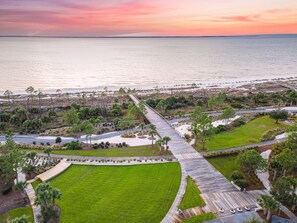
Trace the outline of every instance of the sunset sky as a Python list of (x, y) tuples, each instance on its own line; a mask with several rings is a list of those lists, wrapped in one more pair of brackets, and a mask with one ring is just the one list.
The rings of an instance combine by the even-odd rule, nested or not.
[(176, 35), (180, 36), (185, 35), (233, 35), (256, 34), (272, 34), (297, 33), (297, 0), (83, 0), (79, 1), (71, 0), (0, 0), (0, 35), (31, 35), (62, 36), (148, 36), (152, 35), (163, 36)]

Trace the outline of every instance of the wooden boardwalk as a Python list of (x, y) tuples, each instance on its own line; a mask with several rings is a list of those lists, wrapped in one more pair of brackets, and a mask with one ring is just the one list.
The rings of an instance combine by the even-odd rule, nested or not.
[(45, 172), (41, 174), (36, 176), (36, 178), (39, 178), (42, 182), (47, 181), (58, 175), (67, 169), (71, 164), (72, 163), (67, 162), (67, 160), (66, 159), (62, 159), (57, 165)]
[(35, 205), (35, 199), (36, 197), (35, 192), (31, 184), (32, 183), (28, 183), (25, 189), (25, 191), (30, 201), (30, 203), (32, 207), (34, 219), (34, 223), (39, 223), (38, 216), (42, 215), (41, 214), (41, 209), (40, 207)]
[[(237, 190), (235, 186), (229, 181), (218, 171), (199, 153), (195, 150), (187, 143), (184, 140), (166, 120), (152, 108), (148, 106), (146, 106), (147, 113), (145, 115), (150, 122), (155, 125), (158, 133), (161, 137), (168, 136), (172, 139), (168, 144), (171, 152), (181, 164), (182, 172), (191, 177), (202, 192), (202, 195), (207, 205), (206, 209), (208, 209), (213, 212), (221, 215), (219, 208), (223, 208), (225, 210), (224, 215), (230, 213), (229, 209), (236, 207), (242, 207), (246, 205), (251, 207), (255, 207), (257, 197), (262, 191), (244, 193)], [(174, 202), (170, 210), (162, 222), (176, 222), (176, 212), (180, 203), (175, 201), (180, 201), (183, 195), (182, 190), (180, 189)], [(137, 106), (139, 101), (134, 95), (130, 94), (130, 97)]]

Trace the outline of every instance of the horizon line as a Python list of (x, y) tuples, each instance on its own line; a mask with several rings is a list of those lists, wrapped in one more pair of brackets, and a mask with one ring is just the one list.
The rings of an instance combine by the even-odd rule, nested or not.
[(288, 36), (297, 35), (297, 33), (289, 33), (279, 34), (275, 33), (277, 34), (253, 34), (233, 35), (163, 35), (165, 36), (159, 35), (161, 36), (156, 35), (138, 36), (70, 36), (64, 35), (66, 36), (60, 35), (53, 36), (49, 35), (4, 35), (0, 35), (0, 38), (9, 37), (20, 37), (25, 38), (23, 37), (38, 38), (207, 38), (211, 37), (215, 38), (224, 37), (248, 37), (267, 36)]

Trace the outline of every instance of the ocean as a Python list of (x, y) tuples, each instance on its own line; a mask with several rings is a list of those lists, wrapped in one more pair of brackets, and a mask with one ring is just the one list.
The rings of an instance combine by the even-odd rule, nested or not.
[(196, 84), (232, 82), (291, 77), (297, 77), (297, 35), (277, 36), (212, 37), (194, 38), (56, 38), (34, 37), (0, 37), (0, 92), (8, 89), (14, 91), (22, 91), (29, 86), (44, 90), (57, 89), (94, 89), (106, 87), (111, 88), (127, 87), (168, 86), (196, 83)]

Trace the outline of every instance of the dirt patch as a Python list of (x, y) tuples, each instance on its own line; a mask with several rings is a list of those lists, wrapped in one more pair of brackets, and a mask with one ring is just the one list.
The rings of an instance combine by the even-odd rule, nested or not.
[[(7, 212), (15, 208), (27, 206), (30, 204), (27, 196), (24, 192), (16, 191), (11, 190), (8, 194), (4, 195), (1, 192), (0, 195), (0, 215), (2, 215)], [(4, 188), (4, 183), (3, 179), (0, 179), (0, 188), (2, 192), (3, 186)]]

